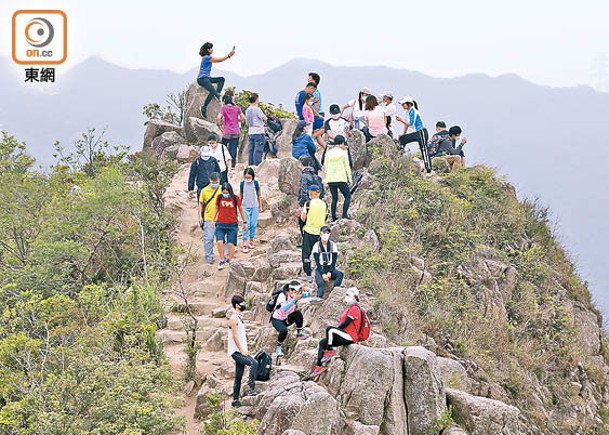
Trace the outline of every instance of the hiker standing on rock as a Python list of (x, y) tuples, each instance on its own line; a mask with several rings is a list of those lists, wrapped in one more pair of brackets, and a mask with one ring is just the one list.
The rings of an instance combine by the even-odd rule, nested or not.
[(242, 205), (245, 212), (247, 223), (247, 228), (242, 229), (243, 252), (247, 253), (255, 247), (254, 242), (259, 215), (262, 210), (262, 200), (260, 184), (255, 178), (255, 173), (253, 168), (249, 167), (244, 170), (244, 180), (240, 182), (240, 193), (242, 200)]
[(264, 151), (265, 137), (265, 122), (267, 121), (267, 117), (258, 106), (259, 102), (259, 95), (253, 92), (249, 97), (250, 106), (246, 110), (245, 115), (248, 127), (248, 137), (249, 143), (248, 162), (249, 166), (256, 166), (261, 163)]
[(315, 276), (315, 280), (317, 287), (317, 297), (312, 300), (312, 302), (320, 302), (324, 296), (326, 284), (333, 280), (333, 284), (331, 290), (335, 287), (340, 287), (345, 273), (335, 268), (339, 252), (336, 244), (330, 241), (331, 231), (330, 226), (323, 226), (320, 231), (320, 240), (314, 246), (312, 251), (316, 265)]
[[(248, 224), (245, 213), (243, 209), (240, 197), (234, 194), (233, 188), (230, 183), (222, 183), (222, 195), (219, 195), (216, 201), (216, 206), (212, 221), (212, 226), (215, 230), (215, 234), (220, 261), (218, 267), (219, 271), (223, 269), (226, 263), (233, 260), (237, 243), (238, 231), (238, 212), (241, 216), (245, 230)], [(225, 240), (227, 241), (229, 258), (225, 260), (225, 251), (224, 246)]]
[(322, 365), (329, 361), (336, 353), (335, 346), (345, 346), (358, 342), (358, 334), (360, 330), (362, 319), (362, 310), (359, 305), (359, 290), (355, 287), (351, 287), (346, 291), (345, 300), (347, 307), (340, 316), (338, 327), (332, 327), (328, 326), (325, 331), (325, 337), (319, 342), (318, 355), (317, 360), (310, 377), (316, 377), (328, 369)]
[(215, 172), (220, 173), (220, 167), (218, 162), (214, 157), (213, 159), (211, 149), (208, 144), (201, 146), (200, 157), (193, 161), (190, 168), (188, 183), (189, 198), (195, 198), (195, 184), (197, 188), (196, 193), (196, 197), (198, 201), (202, 189), (210, 183), (210, 175)]
[(317, 185), (311, 185), (309, 188), (309, 203), (304, 206), (301, 213), (301, 220), (305, 223), (303, 229), (302, 256), (303, 270), (306, 275), (311, 276), (312, 270), (311, 262), (310, 258), (313, 246), (320, 240), (320, 230), (325, 224), (327, 216), (327, 208), (326, 203), (319, 198), (321, 188)]
[(277, 343), (276, 356), (283, 356), (283, 351), (282, 346), (288, 334), (288, 327), (293, 324), (296, 324), (297, 332), (296, 337), (300, 340), (304, 339), (308, 336), (303, 332), (304, 319), (301, 311), (297, 310), (297, 304), (300, 299), (310, 297), (310, 292), (304, 290), (299, 281), (294, 280), (289, 283), (287, 290), (282, 292), (278, 295), (273, 313), (271, 317), (271, 324), (279, 332)]
[(334, 147), (327, 151), (324, 161), (325, 167), (326, 180), (332, 196), (331, 209), (331, 215), (332, 221), (336, 221), (337, 217), (336, 212), (338, 200), (338, 192), (340, 191), (344, 198), (342, 214), (342, 218), (349, 219), (348, 212), (351, 199), (350, 185), (352, 182), (352, 175), (348, 152), (345, 148), (345, 138), (341, 135), (337, 135), (334, 139)]
[(222, 140), (222, 144), (227, 146), (231, 156), (232, 168), (234, 169), (236, 162), (240, 136), (241, 132), (241, 124), (245, 119), (240, 107), (235, 104), (233, 100), (233, 95), (227, 91), (223, 97), (223, 106), (217, 118), (217, 122), (223, 133)]
[[(411, 142), (417, 142), (419, 146), (425, 166), (427, 172), (430, 173), (432, 169), (431, 159), (428, 152), (427, 143), (429, 138), (427, 129), (424, 125), (420, 114), (418, 110), (418, 105), (414, 99), (409, 96), (404, 96), (399, 102), (407, 113), (407, 120), (397, 116), (396, 120), (404, 125), (403, 134), (399, 136), (398, 140), (402, 147)], [(416, 131), (407, 135), (407, 133), (409, 127), (413, 127)]]
[[(220, 94), (225, 82), (225, 77), (211, 77), (211, 73), (212, 63), (222, 62), (232, 57), (235, 53), (235, 47), (226, 55), (222, 57), (213, 57), (212, 55), (214, 50), (212, 42), (206, 42), (200, 47), (199, 55), (202, 57), (198, 76), (197, 83), (208, 91), (208, 94), (201, 108), (201, 114), (203, 119), (207, 119), (207, 108), (213, 97), (215, 97), (220, 101)], [(214, 88), (213, 84), (217, 84), (217, 88)]]
[(244, 298), (239, 295), (234, 295), (231, 300), (232, 314), (229, 319), (228, 334), (228, 354), (235, 362), (235, 378), (233, 390), (233, 396), (232, 407), (237, 407), (241, 406), (239, 399), (242, 379), (246, 365), (250, 367), (247, 396), (255, 396), (257, 393), (255, 389), (255, 378), (258, 367), (258, 361), (250, 355), (248, 348), (246, 331), (242, 316), (243, 311), (247, 310)]
[(215, 233), (212, 223), (215, 210), (215, 203), (221, 191), (220, 182), (220, 174), (215, 172), (210, 175), (210, 184), (201, 190), (198, 207), (199, 213), (199, 224), (203, 230), (203, 238), (206, 261), (210, 264), (214, 264), (214, 253), (213, 253)]

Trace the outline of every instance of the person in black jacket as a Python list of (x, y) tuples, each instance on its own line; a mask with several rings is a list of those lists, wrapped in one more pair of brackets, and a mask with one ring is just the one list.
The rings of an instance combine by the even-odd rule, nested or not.
[(323, 226), (320, 231), (320, 240), (313, 247), (312, 252), (316, 264), (315, 277), (317, 288), (317, 297), (311, 300), (314, 302), (320, 302), (324, 295), (326, 284), (333, 280), (333, 284), (332, 289), (342, 284), (344, 273), (336, 268), (336, 264), (338, 256), (338, 250), (336, 244), (330, 241), (331, 230), (329, 226)]
[(211, 156), (211, 148), (207, 145), (201, 146), (201, 156), (191, 163), (188, 185), (189, 196), (191, 199), (195, 197), (195, 183), (197, 188), (196, 193), (196, 198), (199, 198), (201, 190), (207, 186), (210, 182), (210, 175), (215, 172), (221, 173), (220, 168), (217, 160)]
[(457, 125), (450, 127), (447, 133), (445, 129), (437, 134), (442, 133), (445, 138), (439, 141), (436, 156), (444, 158), (450, 166), (451, 172), (464, 166), (465, 162), (462, 148), (467, 142), (467, 138), (463, 138), (458, 146), (456, 143), (459, 139), (463, 130)]

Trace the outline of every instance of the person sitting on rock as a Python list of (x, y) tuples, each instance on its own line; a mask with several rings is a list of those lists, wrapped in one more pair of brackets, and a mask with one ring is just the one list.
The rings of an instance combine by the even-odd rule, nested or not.
[(326, 145), (321, 138), (323, 131), (324, 120), (312, 105), (318, 101), (314, 98), (314, 94), (317, 89), (317, 84), (314, 82), (308, 82), (305, 89), (298, 92), (295, 98), (295, 109), (300, 120), (306, 120), (305, 115), (308, 110), (306, 107), (306, 95), (311, 95), (311, 102), (310, 106), (313, 113), (313, 118), (312, 123), (308, 121), (312, 126), (310, 135), (315, 138), (322, 147)]
[(358, 94), (357, 98), (349, 101), (342, 107), (341, 112), (341, 117), (346, 109), (351, 109), (351, 112), (344, 117), (351, 121), (353, 128), (360, 130), (365, 127), (365, 115), (364, 110), (367, 97), (373, 93), (367, 88), (362, 88)]
[(316, 264), (315, 277), (317, 288), (317, 297), (312, 300), (312, 302), (320, 302), (324, 296), (326, 284), (333, 280), (332, 289), (342, 284), (344, 273), (336, 268), (336, 264), (338, 256), (338, 249), (335, 243), (330, 241), (331, 231), (330, 227), (326, 225), (320, 229), (320, 240), (314, 246), (312, 252)]
[(223, 106), (217, 118), (217, 122), (223, 133), (221, 143), (227, 147), (231, 156), (231, 165), (234, 170), (236, 162), (240, 136), (241, 132), (241, 122), (245, 121), (245, 117), (242, 112), (240, 107), (235, 104), (233, 100), (233, 95), (227, 91), (223, 97)]
[(351, 199), (350, 185), (352, 182), (352, 175), (348, 152), (345, 147), (345, 138), (341, 135), (337, 135), (334, 140), (334, 146), (326, 153), (324, 161), (326, 178), (332, 197), (331, 208), (331, 215), (332, 221), (336, 221), (337, 217), (336, 212), (338, 200), (338, 192), (340, 191), (344, 198), (342, 214), (342, 218), (349, 219), (348, 212)]
[(197, 188), (196, 193), (197, 200), (199, 199), (201, 191), (204, 188), (210, 183), (210, 175), (215, 172), (220, 173), (220, 167), (218, 161), (214, 158), (212, 156), (211, 148), (207, 145), (201, 146), (200, 157), (193, 161), (190, 167), (188, 183), (189, 198), (195, 198), (195, 184)]
[(304, 224), (306, 223), (301, 219), (301, 213), (302, 209), (309, 200), (309, 195), (308, 190), (310, 186), (315, 185), (320, 186), (320, 194), (319, 198), (322, 199), (325, 195), (322, 178), (317, 174), (313, 167), (313, 162), (310, 156), (304, 155), (299, 158), (299, 160), (304, 167), (301, 173), (299, 196), (298, 197), (299, 209), (297, 214), (300, 231), (302, 236)]
[(321, 189), (319, 185), (311, 185), (309, 188), (309, 203), (304, 206), (301, 212), (301, 220), (305, 223), (303, 229), (302, 254), (303, 270), (306, 275), (311, 276), (312, 270), (311, 262), (310, 258), (313, 246), (320, 240), (320, 230), (325, 224), (327, 216), (327, 208), (326, 203), (319, 198)]
[(318, 114), (323, 120), (324, 114), (322, 104), (322, 98), (321, 93), (319, 89), (320, 79), (320, 75), (315, 72), (308, 72), (308, 83), (312, 82), (316, 84), (316, 88), (313, 94), (314, 101), (313, 102), (313, 107)]
[[(220, 101), (220, 94), (225, 82), (225, 77), (211, 77), (211, 73), (212, 63), (222, 62), (232, 57), (235, 53), (234, 47), (228, 54), (222, 57), (213, 57), (212, 55), (214, 50), (212, 42), (206, 42), (200, 47), (199, 55), (202, 57), (199, 71), (197, 79), (197, 83), (208, 91), (208, 94), (201, 108), (201, 114), (203, 119), (207, 119), (207, 108), (213, 97), (215, 97)], [(217, 88), (214, 88), (213, 84), (217, 84)]]
[(240, 407), (239, 396), (240, 396), (241, 384), (246, 365), (250, 367), (247, 396), (253, 396), (257, 395), (255, 388), (255, 379), (258, 368), (258, 361), (250, 355), (248, 348), (246, 329), (243, 321), (242, 314), (246, 309), (245, 299), (239, 295), (234, 295), (231, 299), (232, 313), (229, 320), (228, 327), (228, 356), (235, 361), (235, 377), (233, 389), (233, 396), (232, 407)]
[(456, 125), (449, 128), (448, 133), (448, 140), (445, 140), (440, 143), (438, 149), (437, 156), (442, 156), (447, 161), (450, 166), (450, 170), (454, 171), (464, 166), (465, 162), (464, 154), (462, 148), (467, 142), (467, 138), (463, 137), (457, 147), (456, 143), (462, 134), (462, 130), (460, 126)]
[(329, 145), (333, 145), (335, 136), (340, 135), (347, 137), (350, 133), (350, 126), (349, 121), (342, 117), (340, 111), (340, 107), (336, 104), (332, 104), (329, 109), (331, 117), (325, 122), (324, 127), (325, 132), (327, 135)]
[[(234, 194), (233, 188), (230, 183), (222, 183), (222, 195), (219, 195), (216, 201), (216, 207), (212, 221), (212, 226), (215, 230), (215, 234), (220, 261), (218, 267), (219, 271), (223, 269), (226, 263), (233, 260), (237, 243), (238, 229), (238, 213), (240, 213), (243, 223), (244, 229), (247, 229), (248, 222), (239, 196)], [(229, 258), (225, 260), (225, 252), (224, 247), (225, 239), (228, 244), (228, 250)]]
[(317, 361), (309, 377), (316, 377), (328, 369), (323, 364), (329, 361), (336, 353), (334, 347), (349, 345), (358, 342), (358, 330), (359, 332), (362, 317), (359, 302), (359, 290), (355, 287), (351, 287), (346, 291), (345, 300), (347, 306), (340, 317), (338, 327), (332, 327), (328, 326), (325, 331), (325, 337), (321, 340), (319, 344)]
[(322, 168), (315, 155), (317, 148), (315, 143), (310, 135), (311, 127), (305, 120), (300, 120), (297, 125), (292, 136), (292, 156), (297, 159), (304, 155), (308, 156), (312, 159), (315, 171), (317, 172)]
[(199, 224), (203, 230), (203, 238), (206, 261), (210, 264), (214, 264), (214, 255), (213, 251), (214, 245), (215, 232), (212, 225), (215, 208), (215, 201), (221, 193), (220, 180), (220, 175), (217, 171), (210, 175), (210, 184), (201, 190), (198, 207), (199, 211)]
[(255, 173), (253, 168), (249, 167), (244, 170), (243, 175), (244, 179), (240, 184), (240, 194), (242, 199), (242, 203), (248, 225), (247, 229), (244, 228), (242, 232), (243, 252), (247, 253), (255, 247), (254, 242), (257, 226), (259, 214), (263, 210), (260, 184), (255, 178)]
[(388, 134), (387, 123), (387, 118), (384, 109), (380, 106), (376, 96), (370, 95), (366, 98), (365, 111), (365, 118), (366, 126), (362, 130), (366, 138), (366, 142), (368, 142), (373, 138), (382, 134)]
[(281, 292), (277, 298), (274, 310), (271, 319), (271, 324), (279, 332), (277, 343), (276, 356), (283, 356), (283, 343), (287, 337), (289, 325), (296, 324), (297, 332), (296, 337), (300, 340), (304, 339), (308, 336), (303, 332), (304, 319), (301, 311), (297, 310), (297, 304), (300, 299), (310, 297), (310, 292), (303, 288), (299, 281), (294, 280), (289, 283), (287, 292)]
[(214, 133), (210, 133), (208, 136), (208, 144), (210, 147), (213, 157), (217, 160), (220, 167), (221, 183), (228, 183), (228, 176), (229, 168), (233, 169), (232, 168), (232, 158), (227, 147), (224, 145), (218, 142), (218, 136)]

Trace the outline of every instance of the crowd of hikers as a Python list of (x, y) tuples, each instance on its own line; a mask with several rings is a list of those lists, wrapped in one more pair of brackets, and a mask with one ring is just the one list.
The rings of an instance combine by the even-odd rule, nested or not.
[[(431, 139), (420, 114), (418, 102), (406, 95), (397, 102), (406, 113), (401, 117), (391, 91), (376, 95), (363, 86), (355, 98), (341, 105), (334, 103), (328, 107), (328, 117), (323, 109), (319, 74), (311, 71), (303, 88), (295, 95), (294, 108), (299, 119), (292, 136), (292, 157), (302, 164), (298, 201), (297, 220), (302, 239), (300, 247), (304, 280), (315, 284), (315, 289), (295, 279), (272, 292), (266, 308), (270, 313), (270, 323), (277, 332), (276, 357), (282, 357), (290, 325), (296, 325), (296, 339), (305, 339), (303, 313), (297, 308), (300, 300), (310, 298), (308, 303), (320, 303), (328, 291), (343, 284), (344, 273), (336, 267), (339, 254), (336, 243), (332, 241), (328, 217), (333, 222), (339, 219), (337, 212), (339, 199), (342, 195), (341, 219), (349, 219), (348, 211), (356, 183), (349, 143), (355, 130), (360, 130), (367, 142), (380, 135), (387, 135), (403, 150), (410, 143), (417, 143), (427, 173), (432, 173), (432, 157), (442, 157), (453, 171), (465, 166), (463, 147), (467, 142), (466, 138), (461, 139), (462, 129), (456, 125), (450, 127), (443, 121), (437, 121)], [(199, 224), (202, 228), (205, 257), (208, 264), (215, 265), (214, 244), (219, 259), (217, 268), (222, 269), (234, 259), (239, 233), (239, 217), (241, 217), (242, 251), (247, 253), (254, 248), (258, 218), (263, 209), (262, 189), (254, 170), (262, 161), (266, 152), (273, 149), (268, 141), (283, 128), (277, 119), (266, 115), (259, 106), (259, 94), (249, 94), (249, 106), (244, 113), (235, 103), (235, 95), (228, 90), (222, 95), (225, 78), (211, 76), (212, 64), (225, 61), (235, 55), (235, 47), (226, 56), (214, 57), (213, 43), (207, 42), (200, 49), (201, 62), (197, 83), (209, 92), (201, 108), (201, 117), (208, 119), (207, 107), (214, 98), (223, 103), (215, 120), (223, 133), (220, 139), (213, 132), (200, 150), (200, 157), (191, 163), (188, 184), (189, 196), (197, 198)], [(320, 343), (317, 359), (310, 374), (313, 379), (326, 369), (326, 364), (336, 352), (334, 347), (343, 346), (367, 339), (370, 326), (364, 310), (359, 306), (359, 289), (352, 287), (347, 289), (344, 301), (346, 305), (336, 327), (328, 326)], [(245, 366), (250, 366), (248, 395), (256, 395), (255, 380), (265, 362), (258, 355), (252, 356), (248, 349), (243, 313), (248, 308), (242, 295), (234, 295), (231, 301), (232, 312), (228, 329), (228, 354), (236, 363), (236, 372), (232, 406), (240, 406), (239, 397)], [(235, 169), (242, 125), (246, 125), (248, 143), (247, 164), (237, 193), (229, 182), (229, 174)], [(325, 198), (325, 183), (331, 196), (329, 211)]]

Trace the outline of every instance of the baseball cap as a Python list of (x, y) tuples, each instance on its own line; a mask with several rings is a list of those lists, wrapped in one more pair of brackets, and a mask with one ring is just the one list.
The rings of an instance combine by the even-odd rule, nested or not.
[(340, 107), (336, 104), (332, 104), (329, 108), (329, 109), (330, 114), (339, 114), (340, 112)]
[(358, 288), (354, 287), (352, 287), (348, 289), (347, 288), (346, 295), (355, 297), (359, 297), (359, 292)]
[(300, 290), (301, 286), (302, 287), (301, 283), (297, 280), (292, 280), (289, 284), (289, 288), (296, 290)]
[(307, 126), (307, 122), (304, 120), (300, 120), (297, 125), (297, 128), (303, 128)]
[(413, 102), (413, 98), (410, 96), (404, 96), (399, 102), (399, 104), (403, 104), (408, 103), (412, 104)]
[(384, 96), (389, 97), (387, 98), (393, 99), (394, 97), (392, 93), (388, 91), (387, 91), (380, 95), (382, 96), (380, 97)]
[(327, 225), (325, 225), (320, 229), (320, 233), (327, 232), (331, 232), (331, 228)]
[(319, 186), (315, 184), (308, 186), (308, 191), (319, 191), (321, 190), (320, 186)]
[(211, 149), (208, 145), (204, 145), (200, 147), (200, 152), (202, 156), (211, 156)]

